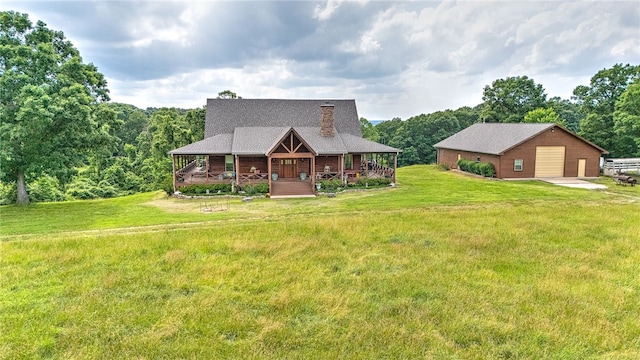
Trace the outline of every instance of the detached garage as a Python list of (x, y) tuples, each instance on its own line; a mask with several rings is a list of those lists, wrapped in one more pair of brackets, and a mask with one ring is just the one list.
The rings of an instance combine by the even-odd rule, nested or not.
[(599, 177), (600, 156), (609, 152), (557, 124), (547, 123), (541, 124), (483, 123), (473, 125), (434, 145), (437, 149), (437, 164), (445, 164), (453, 168), (457, 168), (457, 160), (462, 159), (492, 163), (496, 170), (496, 178), (539, 178), (562, 177)]

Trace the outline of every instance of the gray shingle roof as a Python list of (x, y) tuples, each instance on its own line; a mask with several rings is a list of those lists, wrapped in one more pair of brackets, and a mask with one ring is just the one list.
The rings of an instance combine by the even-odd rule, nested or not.
[(498, 155), (550, 128), (558, 125), (551, 123), (534, 123), (530, 124), (518, 123), (477, 123), (435, 144), (434, 147)]
[(208, 154), (212, 155), (217, 154), (232, 154), (232, 148), (233, 134), (220, 134), (185, 146), (171, 151), (168, 153), (179, 155), (197, 155)]
[[(401, 152), (400, 150), (370, 141), (362, 138), (359, 120), (354, 100), (285, 100), (263, 99), (208, 99), (205, 128), (206, 139), (171, 151), (170, 154), (182, 155), (213, 154), (267, 155), (289, 131), (294, 130), (315, 154), (328, 154)], [(334, 104), (334, 137), (322, 137), (320, 131), (321, 105), (328, 103)]]
[(342, 140), (346, 147), (348, 153), (390, 153), (401, 152), (400, 150), (386, 145), (382, 144), (366, 139), (348, 134), (341, 134)]
[(311, 148), (316, 154), (343, 154), (347, 152), (344, 144), (340, 135), (338, 133), (332, 137), (323, 137), (320, 133), (320, 127), (295, 127), (294, 129)]
[(232, 154), (245, 155), (265, 155), (287, 134), (290, 129), (289, 127), (236, 127), (233, 134)]
[(328, 102), (334, 105), (335, 129), (340, 133), (347, 133), (362, 137), (355, 100), (301, 100), (279, 99), (208, 99), (207, 104), (205, 128), (205, 137), (226, 133), (232, 133), (235, 127), (320, 127), (320, 106)]

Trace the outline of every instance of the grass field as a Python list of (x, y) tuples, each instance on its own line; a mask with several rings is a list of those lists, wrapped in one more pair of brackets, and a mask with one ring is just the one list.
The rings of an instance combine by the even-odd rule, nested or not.
[(398, 188), (340, 194), (335, 198), (296, 199), (212, 200), (208, 205), (229, 206), (227, 211), (200, 212), (204, 201), (168, 199), (157, 193), (107, 200), (0, 207), (0, 327), (0, 358), (13, 359), (53, 358), (58, 359), (116, 358), (155, 359), (237, 358), (254, 359), (640, 359), (640, 187), (620, 187), (605, 179), (598, 181), (611, 186), (604, 192), (559, 187), (535, 181), (512, 182), (484, 180), (422, 165), (398, 169)]

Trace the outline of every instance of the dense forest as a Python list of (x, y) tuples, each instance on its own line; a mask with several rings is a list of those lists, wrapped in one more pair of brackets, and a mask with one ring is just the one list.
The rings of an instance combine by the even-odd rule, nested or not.
[[(143, 109), (127, 104), (111, 102), (106, 80), (93, 64), (84, 64), (78, 50), (64, 37), (62, 32), (48, 29), (43, 22), (32, 23), (26, 15), (8, 11), (0, 14), (0, 204), (99, 198), (104, 198), (160, 189), (172, 191), (170, 150), (203, 139), (204, 131), (205, 109), (149, 108)], [(475, 106), (418, 115), (404, 120), (396, 118), (374, 126), (365, 119), (360, 119), (364, 137), (401, 149), (398, 166), (436, 162), (436, 153), (433, 144), (477, 122), (556, 122), (608, 150), (611, 157), (640, 157), (640, 65), (616, 64), (594, 74), (589, 85), (580, 85), (575, 88), (571, 99), (547, 98), (544, 87), (527, 76), (509, 77), (497, 80), (477, 91), (483, 91), (483, 102)], [(218, 97), (236, 97), (235, 93), (228, 90), (219, 93)]]

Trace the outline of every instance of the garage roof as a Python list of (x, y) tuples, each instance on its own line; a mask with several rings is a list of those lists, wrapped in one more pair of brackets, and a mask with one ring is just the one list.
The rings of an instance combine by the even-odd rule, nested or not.
[(473, 152), (500, 155), (512, 148), (519, 145), (545, 131), (550, 129), (559, 128), (598, 149), (604, 154), (609, 152), (564, 128), (554, 123), (477, 123), (435, 144), (434, 147)]

